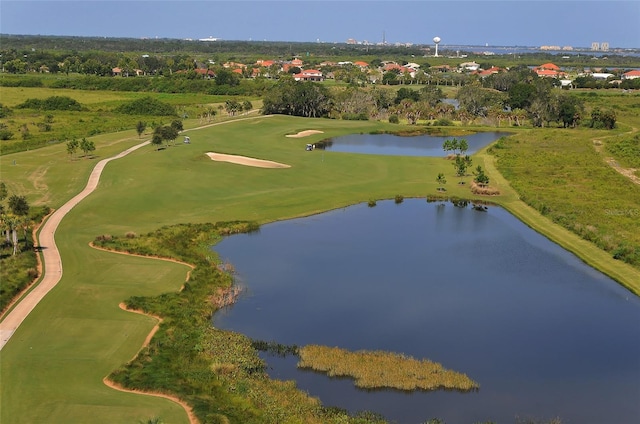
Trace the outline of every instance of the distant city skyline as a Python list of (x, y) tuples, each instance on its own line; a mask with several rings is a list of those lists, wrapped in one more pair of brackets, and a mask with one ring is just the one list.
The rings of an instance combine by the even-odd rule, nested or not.
[(525, 0), (497, 1), (368, 1), (364, 0), (344, 1), (242, 1), (201, 0), (197, 1), (134, 1), (96, 0), (72, 1), (50, 0), (3, 0), (0, 4), (0, 34), (11, 34), (104, 37), (200, 39), (211, 37), (226, 40), (274, 41), (343, 43), (350, 39), (375, 44), (385, 41), (389, 43), (433, 44), (433, 36), (442, 37), (441, 45), (546, 46), (589, 48), (595, 43), (608, 43), (610, 48), (640, 48), (640, 1), (559, 1)]

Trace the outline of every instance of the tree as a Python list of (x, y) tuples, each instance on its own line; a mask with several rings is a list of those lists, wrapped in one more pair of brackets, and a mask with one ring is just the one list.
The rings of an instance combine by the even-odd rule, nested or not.
[(444, 151), (447, 152), (453, 151), (457, 149), (457, 139), (455, 138), (453, 139), (447, 139), (443, 142), (443, 146), (442, 146)]
[(582, 101), (578, 98), (570, 94), (562, 93), (558, 98), (558, 118), (563, 124), (564, 128), (570, 127), (575, 128), (581, 118), (584, 108)]
[(253, 105), (252, 104), (249, 100), (245, 100), (242, 104), (242, 108), (247, 114), (253, 109)]
[(475, 176), (474, 181), (481, 186), (485, 186), (489, 184), (489, 180), (488, 176), (484, 173), (484, 171), (480, 165), (479, 164), (474, 173)]
[(230, 70), (226, 68), (220, 68), (216, 70), (215, 83), (217, 85), (225, 85), (234, 86), (238, 85), (240, 81), (238, 75), (234, 73)]
[(67, 142), (66, 146), (67, 154), (71, 157), (73, 157), (77, 151), (79, 147), (79, 143), (77, 139), (70, 140), (72, 141)]
[(446, 191), (446, 189), (444, 187), (444, 186), (447, 182), (447, 181), (444, 174), (443, 173), (439, 173), (436, 179), (436, 180), (438, 183), (439, 184), (438, 191)]
[(5, 197), (6, 199), (8, 195), (8, 191), (5, 183), (4, 182), (0, 182), (0, 202), (4, 201)]
[(305, 82), (298, 82), (289, 76), (283, 76), (280, 80), (264, 97), (262, 111), (263, 114), (281, 114), (297, 116), (314, 117), (320, 117), (327, 116), (331, 110), (332, 98), (326, 86), (309, 81)]
[(184, 123), (180, 120), (176, 119), (171, 122), (170, 126), (178, 132), (182, 131), (184, 129), (183, 124)]
[(615, 112), (607, 110), (602, 110), (597, 107), (592, 110), (591, 116), (591, 120), (590, 127), (598, 129), (611, 129), (615, 128), (616, 118)]
[(384, 73), (382, 79), (382, 83), (385, 85), (393, 85), (397, 84), (398, 80), (398, 73), (393, 70), (391, 70)]
[[(8, 200), (8, 206), (10, 214), (5, 214), (3, 218), (4, 224), (6, 226), (7, 238), (13, 246), (13, 255), (16, 255), (18, 251), (18, 238), (17, 231), (20, 226), (25, 230), (25, 244), (26, 242), (26, 236), (29, 220), (28, 221), (29, 208), (30, 208), (25, 196), (12, 195)], [(9, 232), (11, 235), (9, 238)]]
[(139, 138), (142, 134), (143, 134), (146, 129), (146, 123), (142, 121), (138, 121), (138, 122), (136, 125), (136, 130)]
[(85, 157), (88, 156), (89, 152), (92, 152), (96, 150), (95, 145), (93, 141), (88, 140), (84, 137), (80, 143), (80, 148), (83, 150)]
[[(464, 157), (457, 155), (453, 164), (457, 176), (461, 178), (465, 176), (467, 169), (471, 166), (472, 160), (468, 155)], [(458, 184), (463, 184), (462, 179)]]
[(458, 142), (458, 149), (460, 153), (458, 154), (463, 155), (464, 155), (468, 149), (468, 143), (466, 139), (460, 139)]
[(15, 215), (20, 216), (27, 215), (29, 212), (29, 208), (30, 208), (25, 196), (11, 195), (8, 200), (8, 206), (10, 211)]
[(154, 132), (153, 137), (152, 135), (151, 143), (156, 146), (158, 151), (163, 142), (163, 138), (160, 135), (160, 134)]
[(536, 91), (534, 86), (530, 84), (524, 82), (520, 82), (512, 86), (508, 91), (508, 103), (512, 109), (518, 108), (525, 109), (529, 107)]
[(443, 101), (441, 99), (445, 97), (442, 91), (439, 87), (426, 86), (419, 91), (420, 95), (420, 100), (427, 102), (429, 106), (434, 107)]
[(420, 100), (420, 92), (409, 88), (402, 87), (397, 91), (396, 96), (394, 102), (396, 105), (400, 104), (403, 100), (408, 99), (413, 102), (416, 102)]
[(443, 150), (446, 152), (452, 151), (457, 156), (464, 155), (468, 149), (468, 143), (466, 139), (462, 139), (458, 140), (456, 137), (452, 139), (448, 139), (443, 142)]
[(155, 128), (154, 133), (152, 139), (152, 144), (159, 146), (164, 142), (167, 142), (167, 146), (171, 142), (172, 142), (178, 137), (179, 133), (177, 129), (170, 125), (166, 126), (159, 126)]
[(233, 116), (239, 111), (242, 109), (242, 105), (239, 101), (235, 100), (227, 100), (225, 103), (225, 109), (229, 116)]

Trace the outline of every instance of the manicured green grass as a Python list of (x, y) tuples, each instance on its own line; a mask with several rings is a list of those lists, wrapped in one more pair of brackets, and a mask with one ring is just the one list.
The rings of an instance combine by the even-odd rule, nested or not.
[[(189, 132), (191, 145), (177, 143), (161, 151), (150, 145), (107, 165), (98, 190), (73, 209), (58, 229), (57, 238), (65, 271), (60, 283), (31, 314), (2, 351), (0, 422), (133, 422), (158, 415), (166, 422), (186, 422), (182, 409), (168, 401), (115, 392), (102, 385), (102, 378), (135, 355), (154, 320), (119, 310), (117, 304), (133, 295), (149, 296), (179, 289), (185, 278), (186, 266), (92, 250), (87, 244), (99, 234), (123, 235), (130, 231), (140, 234), (170, 224), (244, 220), (265, 222), (312, 214), (372, 199), (423, 197), (437, 193), (436, 175), (441, 172), (448, 176), (447, 195), (470, 198), (468, 185), (458, 186), (450, 162), (442, 158), (378, 156), (304, 150), (305, 144), (341, 134), (396, 129), (400, 127), (373, 122), (321, 120), (275, 116), (224, 124)], [(96, 159), (69, 160), (62, 146), (50, 146), (39, 150), (0, 157), (3, 175), (20, 194), (26, 194), (31, 202), (58, 207), (80, 190)], [(263, 169), (212, 161), (204, 154), (209, 151), (244, 155), (290, 164), (290, 169)], [(517, 212), (523, 203), (491, 166), (490, 158), (479, 155), (473, 165), (482, 164), (503, 194), (490, 198)], [(96, 138), (99, 158), (107, 157), (140, 141), (133, 130)], [(542, 228), (555, 228), (537, 214), (516, 213)], [(322, 130), (326, 133), (303, 138), (288, 138), (284, 135), (310, 129)], [(188, 121), (186, 127), (194, 127), (198, 122)]]

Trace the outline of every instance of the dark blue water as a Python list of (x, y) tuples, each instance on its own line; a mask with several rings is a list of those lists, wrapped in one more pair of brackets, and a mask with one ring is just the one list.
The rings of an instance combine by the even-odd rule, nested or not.
[(436, 416), (450, 424), (484, 422), (515, 423), (516, 417), (542, 419), (561, 418), (564, 424), (640, 423), (640, 299), (526, 226), (501, 208), (491, 207), (485, 212), (415, 199), (397, 205), (388, 200), (373, 208), (359, 205), (310, 217), (265, 225), (258, 234), (230, 236), (214, 247), (221, 257), (234, 263), (240, 283), (248, 287), (246, 294), (232, 308), (216, 314), (213, 325), (247, 334), (250, 338), (296, 345), (321, 344), (351, 349), (382, 349), (437, 361), (449, 368), (465, 373), (482, 385), (478, 392), (464, 393), (443, 391), (407, 393), (392, 391), (367, 392), (356, 389), (349, 379), (333, 380), (321, 374), (296, 369), (296, 358), (268, 358), (272, 378), (295, 379), (300, 387), (325, 403), (352, 411), (373, 410), (398, 423), (420, 423)]
[(355, 134), (331, 138), (325, 142), (323, 149), (338, 152), (386, 155), (417, 156), (447, 156), (442, 147), (445, 140), (454, 138), (467, 140), (469, 148), (466, 153), (471, 155), (501, 137), (511, 135), (506, 132), (487, 132), (463, 136), (451, 137), (423, 135), (406, 137), (390, 134)]

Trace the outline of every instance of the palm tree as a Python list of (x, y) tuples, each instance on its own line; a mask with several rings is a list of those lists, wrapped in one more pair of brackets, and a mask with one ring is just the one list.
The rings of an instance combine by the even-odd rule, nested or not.
[(438, 191), (446, 191), (446, 190), (443, 185), (447, 183), (447, 181), (444, 174), (443, 173), (439, 173), (436, 179), (436, 180), (440, 186), (438, 187)]

